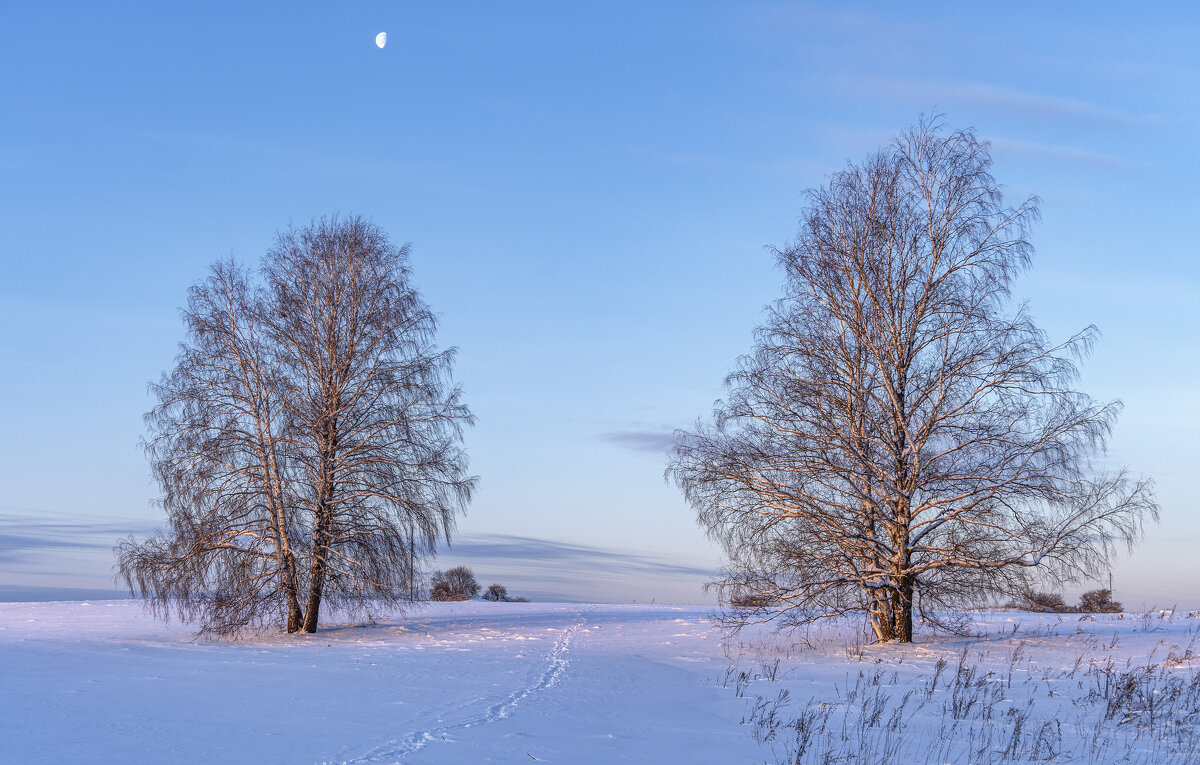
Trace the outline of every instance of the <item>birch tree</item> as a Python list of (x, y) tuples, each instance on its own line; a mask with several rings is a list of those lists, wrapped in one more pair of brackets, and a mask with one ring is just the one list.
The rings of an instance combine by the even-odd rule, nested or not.
[(460, 446), (463, 425), (473, 420), (450, 376), (455, 350), (435, 347), (436, 319), (411, 285), (406, 248), (394, 248), (378, 228), (359, 219), (324, 221), (281, 235), (266, 259), (263, 271), (274, 310), (267, 326), (285, 373), (295, 469), (293, 485), (310, 534), (304, 630), (314, 631), (323, 599), (358, 609), (408, 592), (412, 561), (432, 553), (438, 537), (449, 538), (457, 512), (468, 502), (476, 480), (466, 475), (467, 458)]
[(1097, 467), (1121, 404), (1098, 402), (1076, 389), (1077, 365), (1098, 337), (1094, 326), (1054, 344), (1010, 294), (1014, 279), (1031, 264), (1030, 225), (1039, 217), (1036, 197), (1009, 207), (991, 173), (989, 147), (971, 131), (951, 131), (935, 120), (924, 120), (858, 166), (853, 164), (810, 193), (795, 243), (774, 253), (785, 276), (784, 296), (767, 311), (752, 353), (738, 361), (710, 421), (680, 434), (668, 469), (708, 534), (723, 545), (729, 564), (720, 588), (732, 622), (769, 618), (793, 625), (851, 612), (866, 612), (877, 640), (912, 641), (914, 611), (936, 620), (936, 611), (1027, 589), (1037, 578), (1071, 581), (1098, 576), (1119, 544), (1131, 545), (1158, 510), (1150, 481)]
[(435, 345), (436, 319), (411, 285), (407, 248), (396, 248), (376, 226), (359, 218), (333, 218), (281, 234), (255, 276), (231, 263), (216, 264), (209, 278), (192, 288), (184, 318), (188, 335), (172, 371), (150, 388), (159, 402), (146, 418), (150, 433), (146, 443), (169, 528), (146, 540), (125, 540), (118, 548), (118, 568), (127, 585), (160, 613), (200, 623), (202, 631), (233, 634), (247, 627), (278, 624), (291, 632), (315, 632), (323, 605), (330, 602), (360, 615), (409, 599), (413, 567), (433, 553), (438, 538), (448, 539), (475, 486), (461, 444), (463, 427), (473, 419), (450, 375), (455, 351)]

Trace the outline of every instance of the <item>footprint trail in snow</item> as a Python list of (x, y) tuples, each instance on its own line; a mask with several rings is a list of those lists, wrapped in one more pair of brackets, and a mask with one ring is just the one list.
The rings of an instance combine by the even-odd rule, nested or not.
[(443, 741), (454, 731), (463, 730), (505, 719), (527, 698), (542, 692), (557, 684), (565, 672), (570, 662), (568, 656), (574, 636), (586, 622), (586, 611), (576, 613), (577, 621), (563, 630), (546, 658), (546, 668), (533, 683), (512, 693), (502, 701), (488, 707), (482, 714), (432, 729), (414, 732), (400, 739), (395, 739), (375, 748), (358, 758), (347, 760), (344, 764), (396, 762), (430, 744)]

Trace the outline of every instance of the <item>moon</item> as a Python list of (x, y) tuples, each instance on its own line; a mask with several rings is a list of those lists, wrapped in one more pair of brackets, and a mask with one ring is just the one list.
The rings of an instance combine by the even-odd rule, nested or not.
[(387, 32), (380, 32), (375, 38), (375, 43), (379, 49), (383, 49), (387, 42)]

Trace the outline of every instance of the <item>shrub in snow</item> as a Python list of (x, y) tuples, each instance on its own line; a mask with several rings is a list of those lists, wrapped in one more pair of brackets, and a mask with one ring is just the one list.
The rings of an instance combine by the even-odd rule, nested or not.
[(482, 597), (485, 600), (496, 602), (529, 602), (527, 598), (523, 597), (509, 597), (507, 590), (503, 585), (493, 583), (485, 592)]
[(1083, 593), (1078, 610), (1084, 613), (1119, 613), (1124, 610), (1122, 604), (1112, 600), (1112, 591), (1108, 589), (1098, 589)]
[(479, 592), (481, 588), (470, 569), (464, 566), (458, 566), (445, 571), (436, 571), (432, 573), (431, 582), (430, 599), (436, 601), (459, 601), (473, 599)]
[(1067, 613), (1075, 611), (1072, 607), (1067, 605), (1062, 594), (1046, 592), (1031, 592), (1024, 595), (1021, 607), (1025, 610), (1037, 612), (1060, 613)]

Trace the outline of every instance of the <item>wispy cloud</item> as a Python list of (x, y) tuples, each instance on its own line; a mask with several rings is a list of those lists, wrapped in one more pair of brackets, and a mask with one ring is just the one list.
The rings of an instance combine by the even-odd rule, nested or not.
[(131, 597), (130, 593), (126, 590), (74, 587), (28, 585), (8, 585), (0, 584), (0, 602), (106, 600), (127, 599)]
[(602, 434), (601, 439), (630, 450), (662, 454), (671, 449), (675, 442), (675, 436), (672, 431), (662, 430), (648, 430), (644, 431), (621, 431)]
[(1114, 155), (1090, 151), (1074, 147), (1047, 144), (1035, 142), (1002, 138), (994, 138), (989, 141), (999, 154), (1007, 153), (1015, 155), (1089, 166), (1104, 169), (1130, 169), (1136, 167), (1135, 163)]
[(44, 536), (25, 534), (0, 533), (0, 563), (23, 560), (44, 550), (51, 549), (69, 550), (74, 549), (99, 549), (103, 547), (111, 548), (114, 544), (111, 538), (105, 546), (97, 541), (92, 541), (64, 538), (56, 534)]
[(868, 78), (842, 77), (837, 79), (836, 86), (840, 91), (921, 104), (930, 107), (947, 108), (956, 103), (966, 103), (1039, 118), (1074, 122), (1099, 123), (1126, 126), (1157, 121), (1157, 116), (1131, 114), (1118, 109), (1077, 99), (1043, 94), (1020, 89), (989, 84), (938, 80), (917, 80), (893, 78)]
[[(451, 547), (443, 547), (431, 565), (440, 569), (462, 564), (472, 567), (486, 584), (497, 580), (509, 586), (510, 592), (541, 600), (592, 601), (647, 601), (657, 596), (659, 602), (698, 602), (707, 600), (701, 587), (718, 576), (716, 563), (669, 557), (646, 551), (605, 547), (517, 535), (493, 534), (469, 534), (456, 537)], [(75, 514), (0, 513), (0, 575), (17, 576), (7, 582), (0, 579), (0, 601), (77, 599), (123, 597), (121, 591), (109, 589), (109, 554), (118, 539), (131, 534), (141, 536), (154, 532), (149, 521), (126, 519), (95, 519)], [(95, 565), (80, 564), (85, 558)]]
[(488, 534), (484, 535), (466, 535), (453, 542), (448, 551), (458, 557), (492, 563), (500, 561), (579, 572), (590, 569), (602, 569), (627, 575), (636, 574), (711, 577), (716, 573), (714, 569), (675, 561), (648, 553), (591, 546), (524, 536)]
[(7, 563), (27, 561), (48, 551), (111, 550), (119, 539), (130, 534), (144, 535), (152, 531), (151, 525), (143, 521), (90, 519), (82, 516), (61, 514), (28, 514), (0, 513), (0, 563)]
[(464, 535), (456, 540), (451, 548), (440, 551), (435, 567), (442, 568), (458, 565), (469, 565), (484, 585), (497, 581), (506, 585), (510, 593), (540, 600), (588, 601), (648, 601), (656, 597), (661, 602), (703, 602), (712, 600), (703, 593), (703, 585), (719, 576), (716, 565), (670, 558), (643, 551), (609, 548), (514, 535)]

